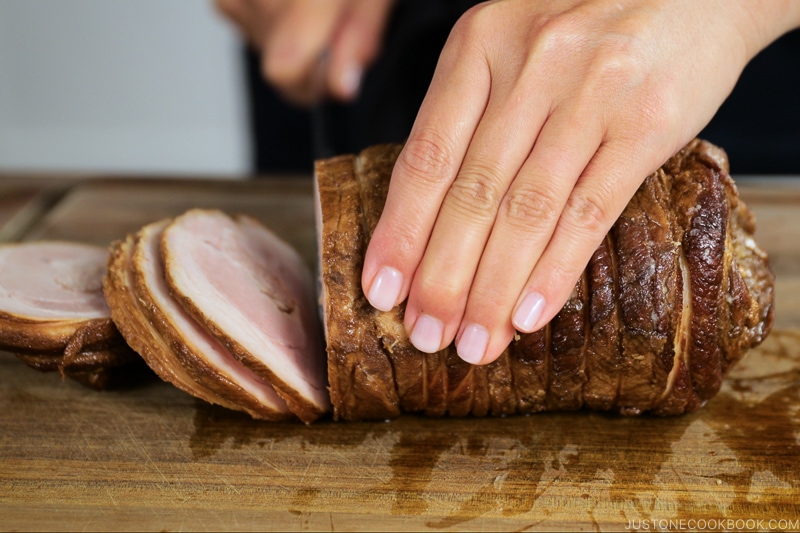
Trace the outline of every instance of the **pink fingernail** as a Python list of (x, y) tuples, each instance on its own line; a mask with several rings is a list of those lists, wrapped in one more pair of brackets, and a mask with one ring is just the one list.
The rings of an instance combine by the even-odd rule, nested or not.
[(478, 364), (482, 361), (489, 343), (489, 332), (482, 326), (475, 324), (470, 324), (465, 328), (457, 345), (457, 353), (460, 358), (465, 361), (472, 364)]
[(442, 342), (443, 332), (443, 325), (441, 321), (428, 315), (423, 314), (418, 317), (409, 339), (414, 346), (420, 351), (428, 353), (433, 353), (439, 350)]
[(351, 99), (358, 95), (360, 87), (362, 75), (362, 70), (358, 65), (352, 64), (344, 69), (344, 71), (340, 78), (340, 87), (345, 98)]
[(540, 319), (544, 310), (545, 304), (544, 296), (536, 292), (530, 292), (522, 301), (514, 315), (512, 321), (516, 329), (523, 332), (532, 332)]
[(401, 273), (396, 269), (389, 267), (382, 267), (375, 277), (368, 293), (367, 298), (372, 306), (382, 311), (389, 311), (396, 305), (403, 283), (403, 278)]

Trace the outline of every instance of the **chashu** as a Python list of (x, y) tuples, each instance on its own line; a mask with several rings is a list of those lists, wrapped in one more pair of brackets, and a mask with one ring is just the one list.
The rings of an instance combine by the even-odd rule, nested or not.
[(165, 279), (160, 247), (163, 230), (172, 220), (163, 220), (144, 227), (134, 235), (114, 244), (105, 285), (105, 291), (114, 319), (127, 341), (162, 379), (191, 394), (208, 402), (232, 409), (244, 411), (257, 419), (280, 420), (292, 417), (285, 403), (277, 395), (270, 385), (236, 361), (230, 353), (186, 312), (171, 295)]
[(297, 252), (252, 218), (244, 216), (231, 217), (221, 211), (193, 209), (174, 219), (164, 230), (161, 245), (165, 276), (173, 295), (180, 305), (240, 362), (273, 387), (292, 413), (308, 424), (330, 410), (324, 351), (313, 291), (314, 287), (310, 273)]
[(28, 365), (40, 371), (57, 371), (93, 388), (105, 389), (121, 368), (138, 362), (139, 358), (128, 348), (111, 320), (109, 308), (103, 296), (102, 285), (108, 254), (106, 249), (88, 244), (57, 241), (26, 242), (0, 245), (0, 348), (14, 352)]
[(738, 197), (723, 150), (695, 139), (647, 178), (593, 256), (563, 310), (541, 331), (518, 336), (495, 363), (476, 368), (458, 359), (452, 346), (432, 355), (419, 352), (408, 341), (402, 324), (403, 304), (388, 312), (375, 311), (366, 301), (359, 285), (364, 252), (383, 206), (392, 169), (400, 145), (371, 146), (356, 156), (341, 156), (316, 162), (315, 174), (320, 230), (321, 300), (326, 327), (329, 372), (334, 418), (350, 420), (388, 418), (410, 411), (436, 416), (496, 415), (582, 408), (668, 415), (694, 411), (715, 395), (727, 370), (766, 337), (772, 325), (774, 279), (765, 253), (754, 242), (755, 223), (751, 213)]

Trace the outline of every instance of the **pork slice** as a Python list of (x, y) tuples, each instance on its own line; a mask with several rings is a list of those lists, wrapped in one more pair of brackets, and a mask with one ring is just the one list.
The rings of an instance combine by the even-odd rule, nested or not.
[(509, 359), (509, 349), (506, 349), (497, 360), (486, 366), (486, 370), (488, 374), (488, 383), (490, 403), (490, 414), (493, 416), (503, 416), (515, 414), (517, 411), (517, 403), (514, 391), (515, 386)]
[[(130, 347), (140, 355), (145, 362), (161, 379), (194, 396), (227, 407), (235, 408), (224, 400), (196, 383), (175, 357), (171, 346), (161, 335), (156, 326), (145, 313), (146, 302), (140, 299), (136, 292), (133, 265), (133, 256), (137, 238), (136, 234), (131, 234), (111, 245), (108, 270), (103, 281), (103, 289), (110, 308), (112, 319)], [(165, 220), (150, 226), (164, 227), (169, 222)]]
[[(472, 397), (472, 406), (471, 415), (478, 417), (484, 417), (490, 414), (492, 405), (490, 392), (489, 375), (488, 369), (485, 364), (480, 366), (474, 366), (471, 371), (473, 392)], [(467, 364), (462, 361), (460, 364)]]
[(692, 386), (701, 404), (716, 394), (727, 371), (750, 348), (760, 343), (772, 326), (774, 277), (765, 254), (753, 241), (755, 226), (752, 214), (740, 199), (729, 173), (727, 157), (721, 149), (701, 140), (695, 140), (682, 150), (665, 165), (675, 181), (675, 213), (683, 229), (682, 248), (685, 257), (692, 316), (687, 333), (685, 363), (690, 374)]
[(688, 349), (685, 358), (691, 377), (693, 387), (701, 400), (706, 401), (718, 391), (722, 381), (721, 355), (718, 334), (723, 294), (721, 288), (725, 274), (725, 249), (729, 210), (726, 194), (720, 180), (721, 167), (717, 158), (711, 158), (696, 151), (701, 147), (697, 145), (685, 151), (675, 174), (675, 187), (680, 208), (677, 216), (683, 229), (682, 248), (686, 259), (691, 298), (692, 319), (688, 337)]
[(550, 323), (551, 329), (550, 351), (551, 355), (551, 377), (549, 384), (547, 399), (548, 410), (575, 410), (583, 405), (582, 388), (586, 381), (585, 368), (585, 354), (587, 340), (588, 308), (587, 283), (585, 272), (578, 281), (566, 303)]
[[(450, 376), (441, 374), (453, 368), (438, 356), (428, 357), (422, 354), (410, 343), (403, 325), (404, 306), (399, 306), (387, 312), (381, 312), (368, 308), (364, 315), (371, 316), (393, 371), (393, 377), (400, 407), (404, 412), (421, 412), (432, 406), (433, 412), (439, 412), (449, 404), (445, 383), (451, 383)], [(366, 148), (353, 161), (353, 173), (358, 186), (359, 211), (365, 235), (364, 252), (383, 211), (390, 181), (385, 178), (391, 174), (394, 163), (401, 149), (401, 145), (389, 144)]]
[(12, 351), (32, 351), (49, 353), (54, 352), (62, 354), (64, 349), (72, 337), (84, 327), (91, 327), (94, 320), (104, 320), (109, 321), (109, 319), (92, 319), (84, 320), (73, 318), (62, 320), (51, 319), (43, 320), (36, 320), (29, 317), (20, 318), (9, 314), (4, 314), (0, 310), (0, 348)]
[(679, 320), (673, 341), (673, 351), (674, 355), (673, 364), (668, 377), (666, 387), (661, 397), (654, 406), (652, 412), (661, 416), (682, 414), (696, 410), (701, 404), (693, 386), (686, 360), (689, 348), (690, 333), (692, 316), (692, 298), (689, 280), (689, 271), (685, 256), (681, 251), (679, 262), (678, 278), (682, 288), (680, 300), (680, 307)]
[(474, 394), (474, 382), (475, 366), (471, 365), (464, 365), (462, 360), (458, 356), (455, 350), (451, 349), (447, 351), (445, 366), (447, 373), (447, 378), (448, 388), (446, 401), (448, 414), (455, 417), (463, 417), (471, 414), (473, 406)]
[(649, 176), (624, 211), (612, 230), (616, 250), (620, 284), (620, 335), (623, 363), (617, 408), (623, 413), (636, 414), (649, 410), (666, 390), (668, 375), (673, 363), (672, 344), (675, 330), (674, 319), (680, 311), (680, 304), (675, 302), (675, 287), (671, 285), (678, 267), (678, 244), (670, 238), (670, 223), (660, 196), (656, 191), (658, 183), (654, 176)]
[(583, 389), (583, 399), (586, 407), (598, 410), (611, 410), (616, 400), (620, 383), (620, 372), (623, 364), (619, 336), (618, 284), (614, 250), (610, 235), (607, 235), (592, 257), (587, 268), (587, 275), (589, 299), (589, 334), (585, 366), (587, 380)]
[(286, 404), (276, 393), (270, 384), (236, 360), (227, 349), (196, 322), (178, 303), (171, 295), (166, 280), (160, 252), (161, 238), (167, 223), (163, 222), (144, 227), (140, 230), (133, 255), (133, 271), (136, 297), (142, 304), (143, 313), (171, 349), (163, 359), (174, 365), (181, 365), (189, 378), (194, 381), (193, 391), (202, 390), (201, 398), (226, 407), (245, 411), (255, 418), (269, 420), (283, 420), (292, 416)]
[[(435, 353), (424, 353), (417, 351), (416, 356), (425, 359), (424, 367), (426, 374), (425, 378), (427, 391), (427, 400), (424, 412), (427, 416), (436, 417), (444, 416), (448, 411), (448, 394), (449, 390), (448, 375), (448, 358), (449, 348)], [(453, 364), (462, 365), (463, 361), (456, 361), (452, 357), (449, 361)]]
[(264, 227), (249, 217), (231, 217), (219, 211), (193, 209), (174, 219), (163, 231), (161, 246), (166, 278), (173, 294), (183, 308), (215, 337), (242, 363), (272, 386), (294, 414), (308, 424), (329, 410), (324, 356), (314, 302), (312, 279), (299, 254)]
[(429, 398), (428, 383), (427, 360), (409, 341), (403, 325), (402, 308), (396, 308), (387, 312), (377, 312), (374, 318), (377, 334), (381, 340), (382, 346), (392, 368), (393, 378), (400, 409), (405, 412), (421, 412), (427, 408)]
[(341, 156), (317, 162), (315, 168), (315, 180), (320, 228), (321, 301), (326, 328), (330, 397), (336, 419), (353, 420), (391, 418), (400, 415), (399, 400), (392, 366), (375, 325), (375, 313), (361, 292), (360, 277), (366, 245), (366, 236), (359, 187), (355, 174), (353, 156)]
[(509, 361), (514, 383), (514, 389), (518, 412), (526, 414), (547, 410), (546, 396), (551, 374), (550, 339), (551, 328), (549, 324), (536, 332), (520, 335), (511, 343)]
[[(112, 378), (120, 374), (117, 370), (140, 361), (127, 347), (111, 319), (109, 310), (102, 293), (102, 282), (109, 251), (99, 247), (80, 243), (49, 241), (0, 245), (0, 347), (17, 353), (27, 365), (41, 371), (60, 371), (62, 377), (70, 377), (99, 390), (104, 388)], [(85, 373), (90, 373), (94, 378), (86, 380)]]
[(53, 321), (64, 322), (70, 320), (83, 321), (98, 318), (109, 318), (109, 311), (102, 292), (102, 280), (108, 256), (107, 249), (91, 245), (71, 242), (40, 241), (31, 243), (5, 244), (0, 247), (0, 311), (6, 315), (33, 321)]
[(78, 243), (42, 241), (27, 243), (0, 245), (0, 347), (12, 350), (51, 352), (61, 352), (76, 333), (86, 328), (93, 329), (99, 322), (111, 327), (104, 330), (108, 341), (119, 340), (119, 334), (111, 326), (109, 310), (102, 293), (102, 279), (108, 254), (104, 248)]

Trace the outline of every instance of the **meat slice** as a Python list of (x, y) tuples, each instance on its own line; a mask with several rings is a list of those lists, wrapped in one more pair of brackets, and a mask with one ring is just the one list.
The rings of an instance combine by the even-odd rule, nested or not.
[(589, 326), (585, 368), (587, 381), (583, 389), (583, 399), (586, 407), (598, 410), (610, 410), (614, 405), (618, 393), (623, 360), (619, 336), (618, 283), (613, 241), (608, 234), (590, 259), (587, 271), (589, 302), (588, 320)]
[[(124, 241), (116, 241), (111, 248), (108, 270), (103, 282), (104, 292), (110, 308), (112, 319), (127, 342), (144, 360), (151, 369), (161, 378), (188, 393), (214, 403), (225, 402), (202, 388), (196, 387), (193, 380), (182, 366), (176, 363), (171, 354), (172, 349), (161, 335), (154, 323), (150, 321), (144, 311), (145, 302), (140, 299), (136, 292), (136, 283), (133, 267), (133, 257), (137, 239), (136, 234), (129, 234)], [(165, 226), (166, 222), (156, 223), (156, 227)]]
[(330, 410), (324, 354), (314, 301), (311, 277), (299, 254), (257, 222), (247, 216), (231, 217), (219, 211), (194, 209), (176, 218), (162, 231), (161, 248), (165, 278), (172, 294), (182, 308), (199, 324), (215, 338), (239, 361), (263, 381), (270, 384), (292, 412), (305, 422), (311, 422)]
[(588, 307), (587, 282), (585, 274), (579, 280), (566, 303), (550, 323), (550, 333), (551, 373), (547, 398), (548, 410), (573, 410), (582, 407), (582, 388), (586, 381), (585, 366), (585, 356), (587, 337)]
[(120, 372), (141, 360), (130, 351), (111, 320), (110, 312), (102, 293), (102, 284), (108, 253), (106, 249), (88, 244), (54, 241), (27, 242), (0, 246), (0, 348), (14, 352), (28, 365), (40, 371), (57, 371), (95, 389), (107, 388)]
[[(390, 354), (406, 352), (401, 316), (393, 317), (389, 324), (392, 333), (398, 336), (397, 345), (390, 340), (385, 348), (373, 319), (377, 314), (363, 297), (360, 288), (360, 276), (366, 239), (359, 183), (355, 176), (353, 156), (340, 156), (332, 159), (317, 162), (315, 192), (317, 196), (321, 256), (320, 267), (321, 285), (320, 298), (326, 333), (331, 404), (335, 406), (334, 415), (342, 419), (387, 418), (398, 416), (401, 412)], [(407, 389), (427, 395), (427, 388), (414, 387), (415, 377), (408, 381), (413, 384)]]
[(226, 348), (189, 316), (171, 295), (165, 279), (160, 247), (163, 230), (172, 221), (164, 220), (144, 227), (135, 236), (133, 249), (124, 259), (125, 263), (120, 266), (122, 279), (127, 278), (133, 298), (132, 304), (138, 308), (135, 314), (117, 313), (115, 319), (122, 324), (122, 331), (136, 330), (137, 325), (126, 325), (134, 316), (139, 318), (138, 328), (144, 331), (145, 335), (128, 334), (129, 343), (156, 360), (151, 365), (161, 377), (188, 392), (211, 403), (247, 412), (256, 419), (279, 420), (292, 417), (286, 405), (275, 392), (270, 384), (236, 361)]
[(404, 305), (385, 313), (371, 309), (360, 290), (360, 272), (366, 247), (381, 211), (399, 145), (374, 146), (357, 155), (318, 161), (315, 170), (319, 205), (322, 302), (326, 325), (329, 381), (335, 418), (351, 420), (396, 417), (402, 410), (453, 416), (524, 413), (553, 409), (585, 408), (670, 415), (693, 411), (717, 393), (724, 373), (750, 349), (764, 339), (772, 325), (774, 279), (765, 253), (753, 242), (754, 222), (730, 178), (725, 153), (705, 141), (694, 140), (645, 181), (594, 256), (565, 308), (542, 331), (518, 336), (505, 353), (492, 364), (476, 368), (456, 358), (453, 345), (435, 354), (421, 354), (408, 342), (402, 323)]
[(670, 220), (668, 198), (656, 176), (651, 176), (630, 202), (612, 229), (620, 283), (619, 303), (621, 355), (620, 391), (616, 404), (619, 409), (632, 414), (650, 409), (666, 388), (667, 378), (673, 364), (673, 341), (681, 304), (675, 300), (683, 294), (677, 291), (676, 283), (678, 267), (679, 242), (672, 235), (673, 225)]

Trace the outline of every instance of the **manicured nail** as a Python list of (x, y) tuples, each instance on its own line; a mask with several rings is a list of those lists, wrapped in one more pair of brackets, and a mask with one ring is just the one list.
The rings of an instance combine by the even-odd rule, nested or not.
[(409, 339), (414, 346), (422, 352), (431, 353), (438, 351), (442, 342), (443, 332), (443, 325), (441, 321), (428, 315), (423, 314), (418, 317)]
[(352, 64), (346, 67), (340, 78), (340, 88), (345, 98), (350, 99), (355, 98), (359, 92), (362, 76), (362, 69), (358, 65)]
[(389, 311), (396, 305), (403, 283), (403, 278), (401, 273), (396, 269), (389, 267), (382, 267), (374, 278), (367, 297), (368, 300), (372, 306), (382, 311)]
[(545, 305), (545, 301), (543, 296), (536, 292), (530, 292), (522, 301), (514, 315), (512, 321), (515, 328), (520, 331), (525, 332), (532, 332), (543, 313)]
[(470, 324), (464, 330), (457, 344), (457, 353), (460, 358), (465, 361), (472, 364), (478, 364), (482, 361), (489, 343), (489, 332), (482, 326), (475, 324)]

